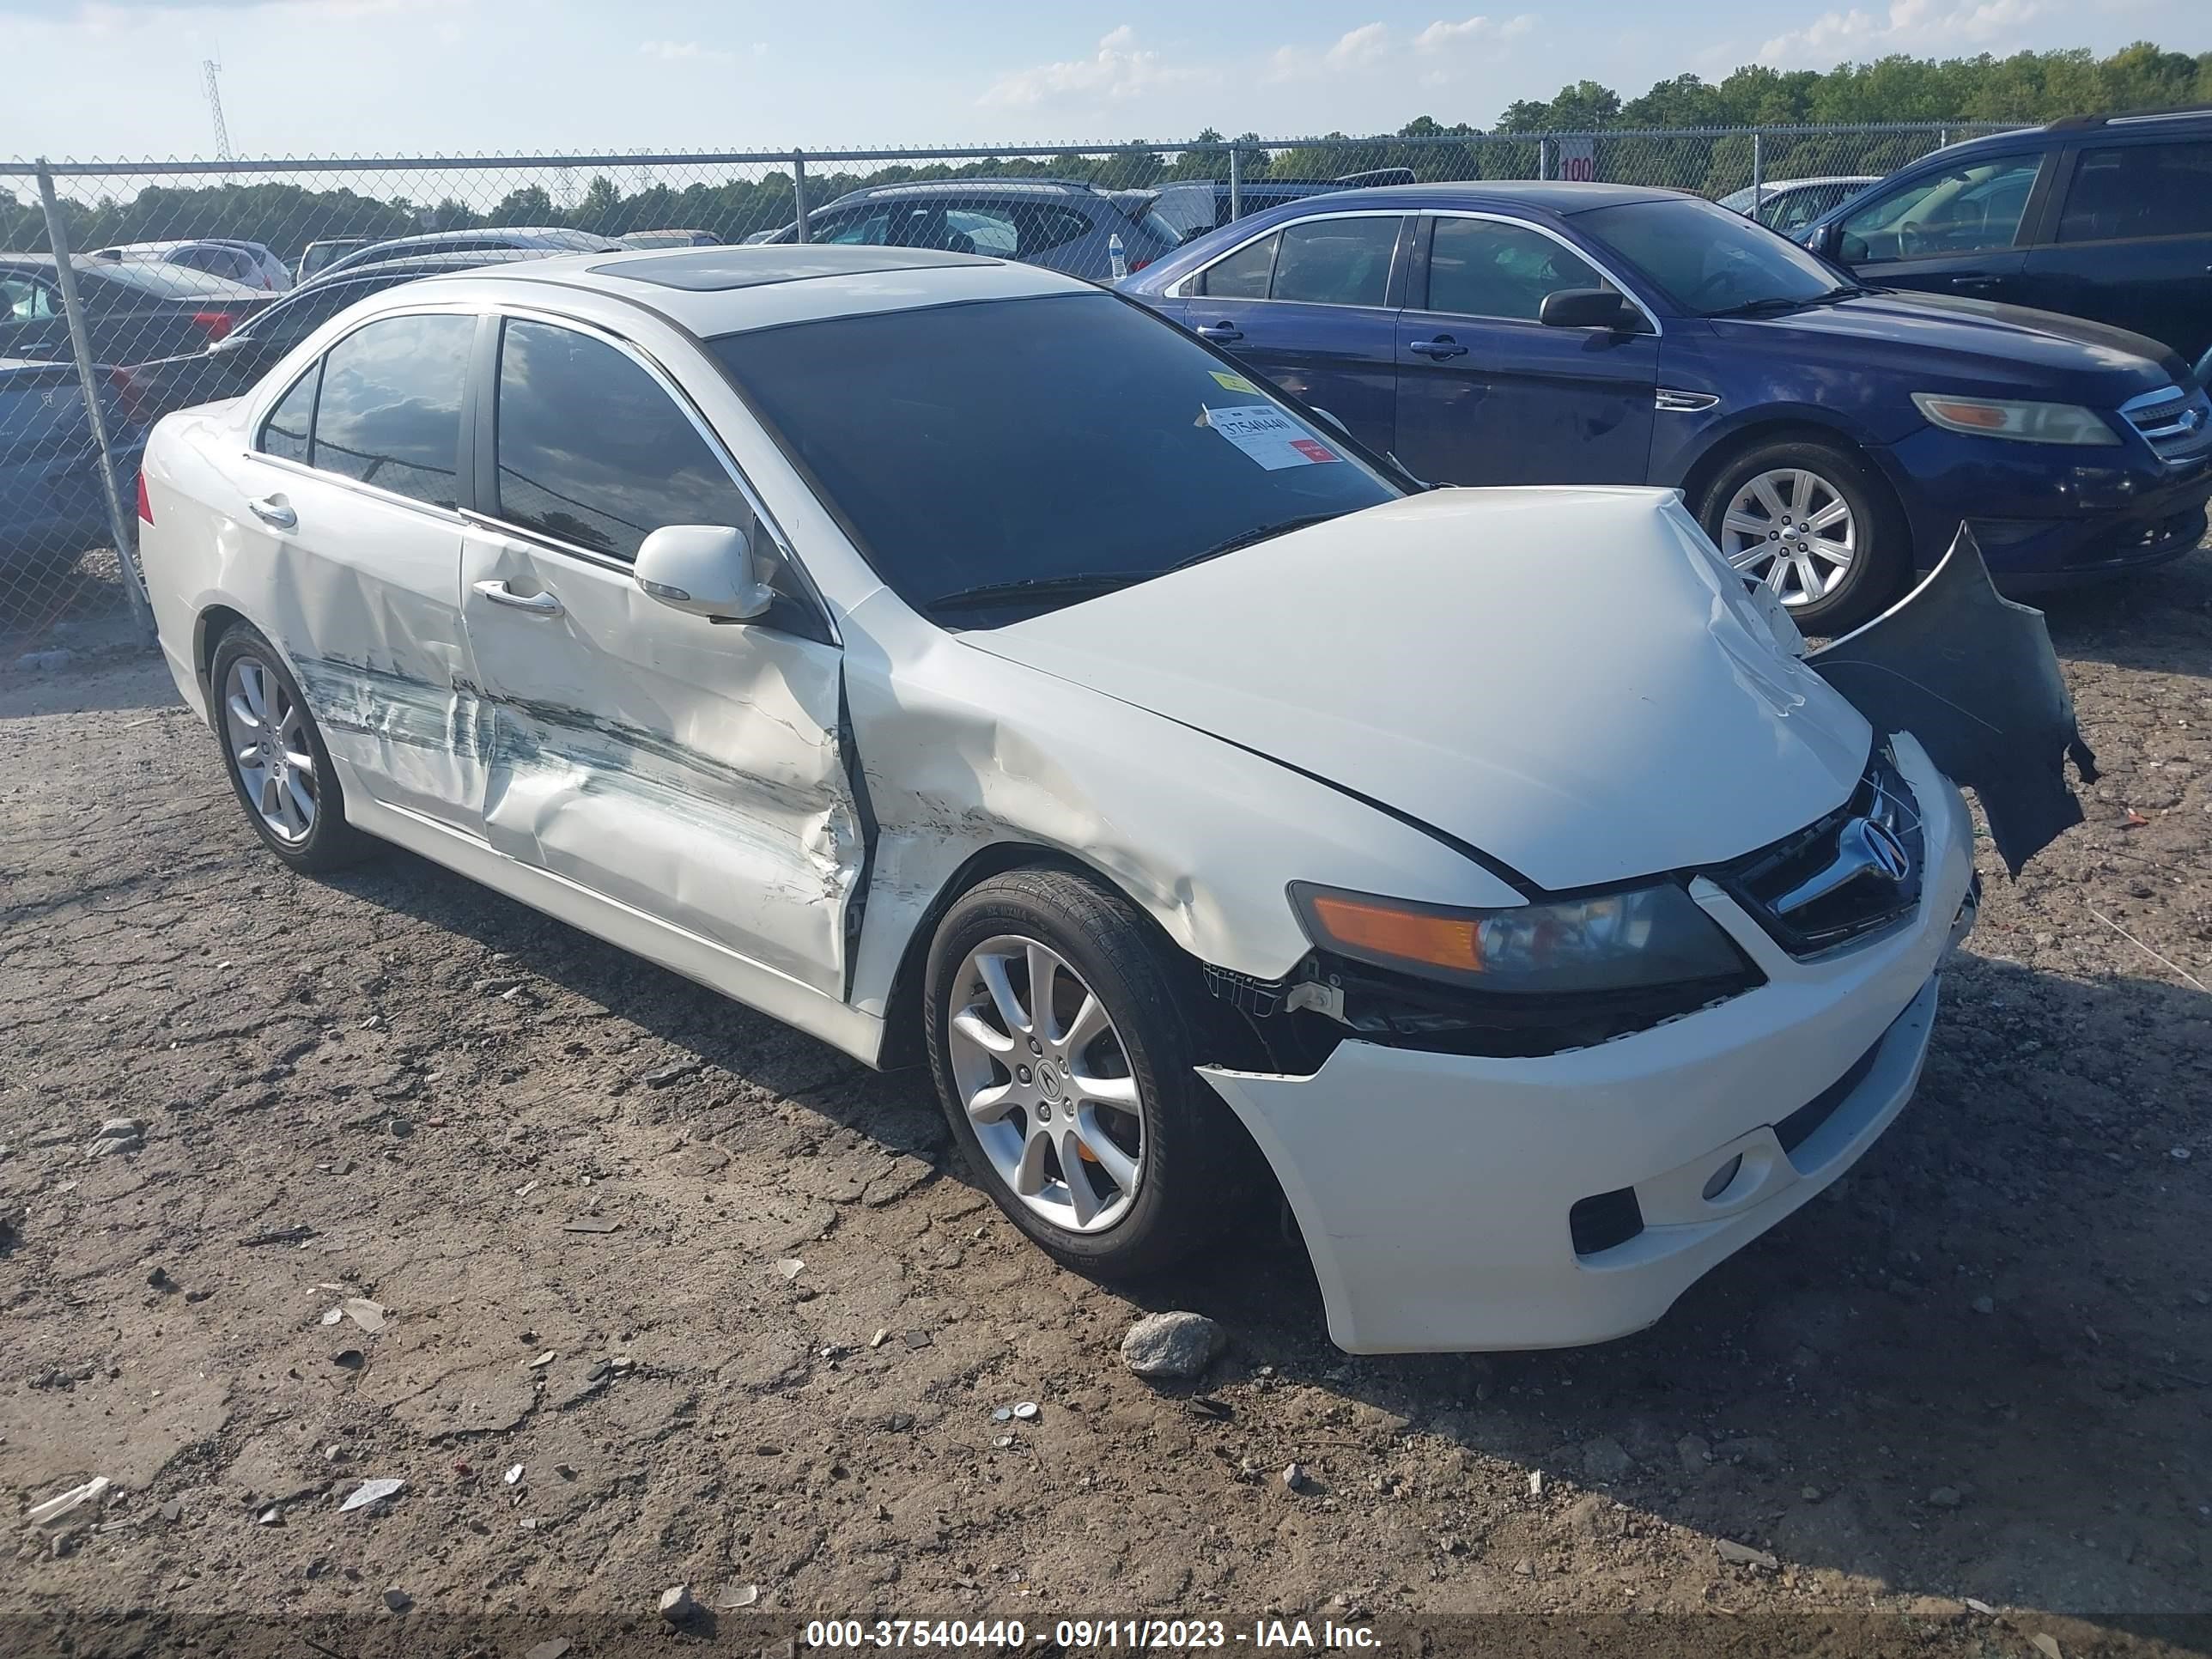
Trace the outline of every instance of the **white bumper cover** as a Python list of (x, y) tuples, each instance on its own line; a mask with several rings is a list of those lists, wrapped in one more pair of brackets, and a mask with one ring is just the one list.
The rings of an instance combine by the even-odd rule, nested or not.
[[(1852, 1165), (1901, 1109), (1917, 1085), (1937, 1003), (1936, 969), (1967, 907), (1972, 882), (1971, 821), (1960, 796), (1910, 737), (1897, 737), (1893, 751), (1924, 815), (1921, 907), (1909, 927), (1817, 961), (1795, 961), (1714, 884), (1699, 880), (1692, 893), (1765, 972), (1768, 983), (1714, 1007), (1592, 1048), (1532, 1060), (1472, 1057), (1344, 1042), (1311, 1078), (1203, 1070), (1267, 1155), (1298, 1221), (1323, 1291), (1331, 1337), (1348, 1352), (1454, 1351), (1568, 1346), (1605, 1340), (1649, 1326), (1701, 1274), (1802, 1206)], [(1644, 1226), (1626, 1242), (1577, 1256), (1569, 1217), (1578, 1200), (1632, 1188)], [(1825, 1121), (1788, 1152), (1773, 1126), (1832, 1090)], [(1736, 1157), (1737, 1173), (1709, 1200), (1705, 1187)]]

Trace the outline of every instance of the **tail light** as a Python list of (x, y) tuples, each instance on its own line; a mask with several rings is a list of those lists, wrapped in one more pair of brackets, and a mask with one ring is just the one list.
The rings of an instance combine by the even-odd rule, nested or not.
[(1153, 261), (1148, 258), (1132, 260), (1128, 264), (1128, 271), (1132, 275), (1145, 269)]
[(205, 311), (193, 313), (191, 319), (193, 325), (204, 331), (208, 343), (211, 344), (226, 337), (234, 326), (237, 319), (231, 313), (218, 311)]
[(149, 526), (154, 523), (145, 473), (142, 470), (137, 477), (137, 514), (139, 520)]
[(145, 389), (139, 379), (129, 369), (117, 366), (107, 370), (108, 384), (116, 395), (118, 404), (126, 419), (136, 424), (143, 421), (143, 393)]

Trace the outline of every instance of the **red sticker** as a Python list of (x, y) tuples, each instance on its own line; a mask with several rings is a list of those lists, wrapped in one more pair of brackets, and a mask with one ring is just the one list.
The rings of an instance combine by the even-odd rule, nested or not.
[(1323, 444), (1316, 440), (1306, 438), (1290, 440), (1289, 447), (1305, 457), (1311, 463), (1328, 463), (1339, 461), (1340, 458)]

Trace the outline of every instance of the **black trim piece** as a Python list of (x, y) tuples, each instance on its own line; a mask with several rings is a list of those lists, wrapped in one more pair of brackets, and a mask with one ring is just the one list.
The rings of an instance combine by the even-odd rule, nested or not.
[(1785, 1154), (1792, 1154), (1819, 1131), (1864, 1080), (1872, 1069), (1894, 1022), (1841, 1077), (1804, 1104), (1773, 1125), (1772, 1129)]
[(838, 661), (838, 699), (836, 735), (841, 765), (845, 775), (862, 842), (862, 856), (848, 902), (842, 927), (845, 962), (841, 1000), (851, 1003), (860, 944), (870, 891), (879, 831), (860, 758), (851, 715), (845, 659), (841, 648)]
[(1578, 1257), (1592, 1256), (1631, 1241), (1643, 1231), (1645, 1225), (1633, 1188), (1625, 1188), (1585, 1197), (1570, 1206), (1569, 1220), (1572, 1248)]
[(477, 331), (471, 344), (465, 381), (457, 457), (457, 511), (482, 511), (479, 501), (495, 501), (495, 453), (492, 410), (495, 407), (497, 365), (504, 319), (494, 313), (478, 313)]

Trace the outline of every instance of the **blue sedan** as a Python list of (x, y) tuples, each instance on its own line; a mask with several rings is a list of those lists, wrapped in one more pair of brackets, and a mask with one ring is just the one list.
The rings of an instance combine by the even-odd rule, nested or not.
[(1993, 572), (2013, 592), (2068, 584), (2179, 557), (2202, 538), (2212, 484), (2212, 406), (2186, 366), (2152, 340), (2086, 321), (1966, 298), (1874, 290), (1753, 222), (1680, 192), (1602, 184), (1501, 183), (1359, 190), (1284, 205), (1202, 236), (1120, 285), (1431, 481), (1460, 484), (1619, 483), (1677, 486), (1732, 565), (1771, 586), (1807, 627), (1833, 632), (1876, 613), (1971, 520)]

